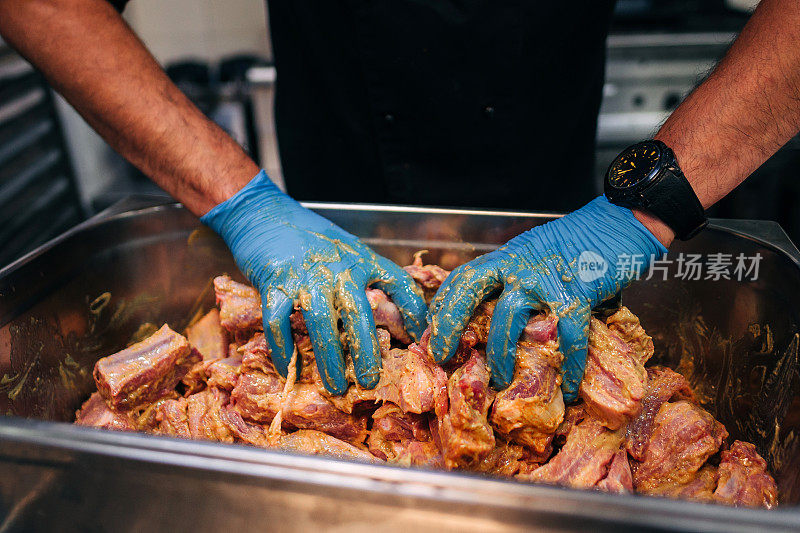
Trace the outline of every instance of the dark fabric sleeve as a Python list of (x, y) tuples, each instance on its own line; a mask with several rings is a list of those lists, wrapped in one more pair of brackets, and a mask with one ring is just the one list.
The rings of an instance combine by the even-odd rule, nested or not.
[(124, 9), (129, 0), (107, 0), (117, 11), (121, 13)]

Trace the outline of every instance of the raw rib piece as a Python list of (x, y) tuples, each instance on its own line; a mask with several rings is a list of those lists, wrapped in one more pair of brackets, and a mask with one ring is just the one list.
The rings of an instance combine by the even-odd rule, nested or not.
[(233, 436), (221, 418), (220, 411), (223, 406), (228, 403), (228, 394), (215, 388), (209, 388), (201, 392), (186, 397), (187, 421), (191, 438), (227, 442), (233, 442)]
[(206, 370), (215, 360), (202, 360), (191, 367), (181, 380), (181, 382), (184, 386), (184, 395), (187, 396), (199, 392), (205, 388), (207, 379)]
[(598, 489), (615, 493), (625, 493), (633, 491), (633, 485), (631, 472), (627, 454), (624, 449), (620, 449), (614, 455), (608, 468), (607, 475), (595, 485)]
[(281, 437), (280, 442), (280, 447), (286, 450), (317, 455), (326, 455), (346, 459), (353, 459), (370, 462), (378, 462), (378, 459), (367, 451), (319, 431), (302, 429)]
[(610, 429), (614, 430), (620, 428), (639, 413), (641, 408), (641, 400), (645, 393), (647, 374), (642, 363), (638, 359), (636, 353), (618, 336), (603, 323), (595, 318), (591, 318), (590, 323), (588, 353), (583, 381), (580, 386), (579, 395), (584, 400), (587, 410), (600, 420)]
[(215, 307), (199, 320), (191, 326), (187, 327), (186, 334), (188, 340), (201, 354), (204, 360), (220, 359), (226, 357), (228, 353), (229, 339), (226, 331), (222, 328), (219, 312)]
[(191, 367), (201, 359), (200, 353), (190, 345), (186, 338), (173, 331), (166, 324), (149, 338), (117, 353), (99, 360), (94, 367), (94, 377), (98, 390), (111, 408), (126, 410), (152, 402), (170, 393)]
[(227, 357), (221, 359), (203, 360), (193, 366), (182, 379), (185, 389), (185, 396), (194, 394), (204, 389), (208, 386), (217, 387), (225, 391), (230, 392), (235, 385), (239, 371), (242, 365), (243, 355), (237, 351), (233, 356)]
[(598, 420), (589, 416), (574, 426), (567, 437), (566, 444), (550, 461), (526, 476), (521, 476), (522, 479), (552, 483), (578, 488), (587, 488), (594, 487), (605, 478), (609, 470), (609, 466), (618, 454), (624, 435), (622, 430), (611, 431)]
[(730, 449), (722, 452), (718, 471), (719, 475), (718, 485), (714, 493), (714, 500), (737, 506), (758, 506), (771, 508), (777, 505), (777, 487), (774, 479), (768, 474), (766, 461), (757, 452), (756, 447), (752, 444), (736, 440)]
[(652, 356), (654, 352), (654, 345), (651, 337), (647, 335), (642, 327), (638, 318), (627, 308), (623, 306), (606, 320), (606, 324), (610, 330), (619, 336), (633, 351), (636, 357), (641, 364), (645, 364)]
[(557, 446), (561, 446), (565, 443), (568, 436), (572, 431), (574, 427), (588, 416), (587, 413), (585, 404), (581, 402), (576, 404), (570, 405), (566, 407), (565, 412), (564, 419), (555, 431), (553, 444)]
[(491, 421), (496, 431), (514, 442), (527, 446), (538, 455), (548, 452), (555, 431), (564, 418), (564, 404), (560, 387), (561, 381), (560, 369), (563, 357), (559, 351), (556, 336), (557, 318), (552, 314), (539, 314), (530, 318), (517, 344), (515, 377), (508, 388), (497, 394), (492, 410)]
[(155, 402), (140, 406), (127, 412), (137, 430), (140, 431), (155, 431), (158, 424), (156, 420), (156, 414), (163, 403), (180, 397), (177, 392), (173, 391), (167, 395), (155, 401)]
[(429, 359), (416, 344), (411, 344), (407, 350), (396, 348), (383, 353), (381, 377), (376, 387), (371, 390), (364, 389), (357, 385), (352, 385), (341, 399), (330, 397), (331, 401), (341, 409), (347, 412), (352, 412), (360, 406), (377, 402), (388, 402), (398, 405), (403, 411), (418, 414), (434, 410), (442, 412), (446, 403), (446, 389), (447, 377), (443, 370)]
[(216, 302), (220, 309), (220, 319), (222, 327), (230, 331), (243, 331), (259, 329), (263, 329), (261, 301), (257, 290), (251, 286), (233, 281), (228, 275), (215, 277), (213, 282), (215, 290)]
[[(297, 383), (289, 397), (283, 415), (283, 428), (287, 430), (294, 429), (315, 429), (354, 444), (362, 444), (367, 436), (366, 419), (348, 414), (336, 409), (332, 403), (319, 394), (316, 386), (311, 384)], [(256, 370), (247, 370), (240, 375), (236, 385), (231, 394), (231, 402), (236, 410), (245, 418), (260, 423), (269, 423), (281, 408), (280, 394), (285, 380), (275, 372), (266, 373)]]
[(271, 447), (268, 436), (268, 428), (256, 423), (245, 421), (241, 414), (228, 403), (220, 411), (220, 418), (234, 437), (235, 441), (248, 444), (255, 446), (267, 448)]
[(427, 416), (411, 413), (405, 413), (396, 405), (387, 402), (372, 414), (373, 424), (368, 441), (369, 450), (373, 455), (390, 462), (410, 466), (442, 467), (444, 463), (441, 452), (433, 440), (429, 427), (429, 422)]
[(513, 476), (520, 472), (521, 468), (526, 467), (530, 467), (526, 463), (526, 458), (528, 455), (522, 446), (506, 442), (498, 439), (496, 445), (486, 457), (479, 463), (475, 467), (475, 471), (502, 476)]
[(627, 452), (635, 459), (639, 461), (643, 460), (646, 448), (651, 436), (656, 415), (663, 404), (672, 399), (687, 399), (692, 397), (692, 392), (683, 376), (667, 368), (661, 367), (652, 367), (647, 370), (648, 376), (647, 390), (642, 402), (642, 408), (640, 414), (630, 422), (627, 428)]
[[(344, 459), (354, 459), (371, 462), (378, 462), (378, 459), (367, 451), (322, 432), (313, 430), (301, 429), (289, 434), (281, 436), (278, 446), (286, 450), (303, 453), (319, 455), (328, 455)], [(245, 421), (237, 411), (229, 405), (221, 409), (221, 418), (238, 442), (266, 448), (270, 448), (270, 440), (267, 433), (268, 429), (262, 425)]]
[(136, 429), (133, 422), (126, 414), (115, 411), (109, 408), (100, 394), (95, 391), (76, 413), (76, 424), (84, 426), (114, 430), (131, 431)]
[(422, 265), (422, 255), (426, 252), (424, 251), (414, 254), (414, 259), (411, 265), (405, 266), (404, 269), (420, 287), (423, 291), (424, 299), (429, 306), (432, 299), (438, 289), (447, 277), (450, 272), (434, 264)]
[(446, 414), (438, 421), (438, 442), (442, 445), (446, 468), (468, 468), (479, 464), (491, 451), (495, 445), (495, 437), (487, 419), (488, 411), (492, 401), (492, 392), (489, 388), (489, 371), (480, 355), (475, 352), (465, 365), (454, 372), (447, 384), (449, 408)]
[(254, 335), (250, 340), (241, 346), (238, 350), (242, 357), (241, 367), (243, 371), (250, 370), (258, 370), (265, 373), (272, 373), (274, 369), (264, 334), (259, 332)]
[(388, 297), (382, 290), (367, 288), (366, 295), (370, 305), (376, 326), (386, 328), (393, 338), (404, 344), (410, 344), (413, 340), (406, 331), (404, 325), (402, 316), (399, 309)]
[(187, 409), (188, 405), (187, 398), (181, 397), (176, 399), (169, 399), (159, 404), (156, 409), (155, 416), (156, 426), (154, 431), (159, 434), (189, 439), (191, 438), (191, 433), (189, 429)]
[(383, 360), (383, 368), (380, 381), (375, 390), (377, 399), (394, 403), (406, 412), (421, 413), (433, 410), (444, 401), (444, 393), (446, 385), (446, 376), (442, 370), (431, 361), (427, 357), (417, 346), (412, 344), (408, 350), (392, 349)]
[(695, 474), (710, 456), (717, 452), (728, 435), (723, 425), (716, 421), (711, 415), (695, 405), (683, 400), (662, 405), (655, 418), (653, 431), (642, 461), (632, 461), (631, 466), (635, 488), (642, 493), (656, 492), (665, 485), (682, 485), (692, 480)]
[(243, 356), (240, 353), (234, 356), (213, 361), (205, 370), (207, 378), (207, 385), (210, 387), (216, 387), (222, 390), (229, 392), (234, 388), (238, 378), (239, 370), (241, 366)]
[(673, 485), (669, 484), (655, 488), (650, 494), (699, 501), (711, 501), (714, 497), (713, 493), (717, 486), (718, 476), (717, 468), (713, 466), (706, 464), (686, 483)]

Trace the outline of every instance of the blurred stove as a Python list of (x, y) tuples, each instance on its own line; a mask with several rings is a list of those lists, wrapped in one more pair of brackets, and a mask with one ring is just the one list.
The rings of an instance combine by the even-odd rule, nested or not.
[(606, 169), (615, 156), (627, 146), (653, 135), (672, 111), (709, 72), (723, 55), (737, 33), (730, 32), (710, 32), (706, 33), (641, 33), (613, 34), (609, 36), (607, 46), (606, 78), (602, 103), (598, 120), (596, 166), (598, 186)]
[[(615, 16), (614, 27), (607, 43), (606, 83), (598, 122), (595, 173), (597, 192), (602, 191), (602, 180), (607, 167), (618, 153), (629, 145), (653, 136), (675, 107), (702, 81), (721, 58), (747, 19), (747, 14), (726, 10), (712, 16), (697, 16), (697, 12), (689, 10), (686, 17), (664, 15), (657, 24), (650, 10), (636, 16), (630, 11)], [(795, 242), (800, 242), (800, 212), (795, 207), (800, 201), (800, 189), (796, 177), (800, 171), (800, 136), (795, 136), (741, 185), (709, 211), (709, 215), (718, 217), (773, 220), (778, 221)], [(618, 6), (660, 5), (664, 10), (669, 2), (621, 0)]]

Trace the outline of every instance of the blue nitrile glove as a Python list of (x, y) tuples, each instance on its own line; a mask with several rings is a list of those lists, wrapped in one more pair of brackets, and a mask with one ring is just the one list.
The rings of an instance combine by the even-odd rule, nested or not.
[(270, 180), (262, 170), (251, 182), (229, 199), (214, 208), (200, 219), (221, 235), (231, 250), (239, 268), (261, 293), (264, 331), (276, 369), (285, 377), (293, 349), (289, 320), (294, 300), (299, 299), (314, 351), (320, 375), (326, 388), (333, 394), (343, 394), (347, 389), (342, 348), (339, 341), (337, 322), (340, 317), (349, 343), (358, 382), (364, 387), (373, 388), (380, 378), (381, 359), (372, 312), (364, 288), (373, 285), (386, 291), (401, 310), (407, 331), (418, 340), (425, 328), (426, 306), (420, 291), (407, 273), (391, 261), (377, 254), (355, 237), (324, 218), (310, 211), (282, 192)]
[(513, 379), (517, 342), (533, 310), (549, 308), (559, 317), (558, 330), (561, 350), (564, 356), (562, 389), (567, 402), (576, 399), (586, 360), (589, 319), (592, 307), (617, 293), (648, 267), (652, 257), (661, 257), (667, 250), (634, 216), (630, 210), (610, 203), (604, 196), (600, 196), (579, 210), (519, 235), (497, 250), (456, 268), (435, 295), (429, 316), (432, 332), (430, 348), (437, 361), (446, 362), (454, 353), (464, 328), (477, 305), (494, 291), (503, 288), (492, 318), (487, 345), (487, 359), (492, 372), (492, 385), (499, 390), (507, 387)]

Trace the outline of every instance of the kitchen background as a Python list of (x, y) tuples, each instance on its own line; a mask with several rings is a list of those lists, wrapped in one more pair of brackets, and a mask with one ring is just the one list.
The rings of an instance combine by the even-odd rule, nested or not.
[[(91, 215), (132, 193), (165, 194), (114, 153), (63, 100), (53, 95), (33, 69), (0, 41), (0, 266)], [(210, 116), (219, 123), (253, 155), (277, 182), (282, 181), (273, 124), (272, 98), (276, 75), (272, 66), (264, 0), (132, 0), (124, 15), (176, 83)], [(607, 76), (598, 128), (596, 178), (599, 192), (603, 173), (613, 157), (626, 146), (651, 135), (670, 112), (715, 64), (747, 19), (753, 0), (619, 0), (608, 46)], [(796, 137), (732, 194), (712, 210), (711, 216), (778, 220), (796, 242), (800, 242), (800, 215), (794, 207), (800, 200), (800, 139)]]

